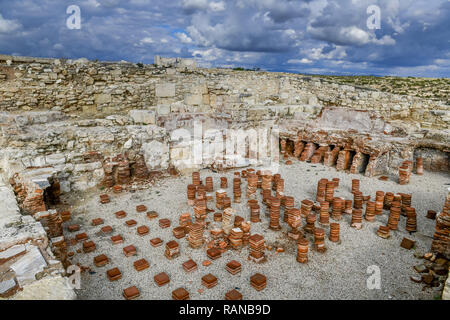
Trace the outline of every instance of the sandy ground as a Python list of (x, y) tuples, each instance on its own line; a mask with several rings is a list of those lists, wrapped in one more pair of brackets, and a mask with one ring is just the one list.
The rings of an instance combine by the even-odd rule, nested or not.
[[(423, 176), (412, 175), (410, 184), (401, 186), (394, 181), (382, 181), (357, 174), (338, 172), (333, 168), (296, 161), (291, 166), (281, 165), (280, 172), (285, 181), (285, 194), (294, 196), (296, 207), (300, 208), (300, 201), (304, 199), (315, 200), (317, 182), (321, 178), (340, 177), (340, 184), (334, 195), (351, 199), (351, 179), (360, 178), (362, 194), (374, 196), (377, 190), (412, 193), (412, 205), (417, 211), (418, 232), (410, 235), (405, 231), (405, 217), (401, 217), (398, 231), (391, 232), (391, 238), (386, 240), (378, 237), (376, 231), (379, 225), (387, 223), (388, 210), (374, 222), (363, 221), (363, 227), (360, 231), (350, 227), (350, 216), (345, 214), (340, 222), (341, 244), (333, 243), (328, 240), (329, 228), (325, 228), (327, 252), (317, 253), (310, 247), (308, 264), (301, 264), (296, 261), (296, 243), (287, 237), (288, 225), (282, 222), (282, 231), (268, 230), (268, 220), (261, 205), (261, 223), (252, 224), (251, 233), (259, 233), (264, 236), (267, 245), (284, 247), (286, 251), (282, 253), (266, 250), (267, 262), (258, 265), (248, 260), (248, 247), (238, 251), (229, 250), (207, 267), (201, 265), (206, 258), (205, 248), (193, 249), (188, 246), (187, 237), (178, 240), (173, 237), (172, 228), (178, 225), (179, 214), (189, 211), (193, 216), (193, 210), (186, 202), (186, 186), (191, 180), (191, 176), (164, 178), (149, 188), (132, 193), (110, 194), (111, 202), (102, 206), (99, 202), (100, 190), (86, 194), (71, 208), (73, 220), (65, 224), (79, 223), (81, 227), (97, 245), (96, 251), (89, 253), (75, 253), (72, 262), (91, 267), (91, 272), (83, 272), (81, 287), (77, 292), (80, 299), (122, 299), (122, 289), (136, 285), (141, 293), (140, 299), (171, 299), (171, 292), (178, 287), (185, 287), (190, 293), (191, 299), (223, 299), (226, 292), (233, 289), (239, 290), (245, 299), (433, 299), (439, 292), (438, 288), (422, 290), (423, 285), (412, 282), (409, 277), (417, 274), (412, 267), (423, 262), (413, 256), (414, 250), (401, 249), (400, 242), (405, 236), (416, 241), (416, 249), (426, 253), (431, 245), (435, 222), (426, 218), (426, 211), (430, 209), (439, 212), (442, 208), (450, 179), (448, 174), (426, 172)], [(159, 236), (165, 243), (173, 239), (179, 241), (181, 256), (169, 261), (164, 255), (164, 244), (154, 249), (148, 241)], [(169, 218), (173, 224), (170, 228), (160, 229), (157, 219), (149, 220), (144, 213), (136, 213), (136, 206), (140, 204), (145, 204), (149, 210), (156, 210), (161, 218)], [(381, 289), (368, 289), (367, 280), (370, 275), (366, 268), (377, 265), (381, 272)], [(219, 176), (227, 176), (229, 181), (228, 196), (232, 195), (232, 183), (233, 171), (220, 174), (207, 170), (201, 170), (201, 179), (211, 175), (214, 179), (214, 190), (219, 188)], [(267, 275), (267, 287), (259, 292), (250, 286), (250, 276), (257, 272)], [(113, 245), (110, 240), (110, 235), (102, 235), (100, 228), (110, 224), (114, 229), (112, 235), (121, 234), (125, 240), (123, 244)], [(134, 219), (138, 222), (137, 226), (146, 225), (150, 228), (150, 233), (142, 238), (136, 234), (136, 227), (128, 228), (124, 222), (129, 219)], [(225, 270), (225, 264), (234, 258), (242, 263), (242, 273), (233, 276)], [(218, 277), (218, 285), (210, 289), (203, 288), (200, 278), (209, 273)], [(153, 276), (164, 271), (170, 276), (170, 284), (159, 287), (153, 282)], [(106, 276), (106, 270), (117, 266), (122, 272), (123, 278), (111, 283)], [(249, 221), (249, 210), (246, 205), (245, 191), (241, 204), (232, 204), (239, 214)], [(134, 269), (133, 262), (143, 257), (149, 261), (151, 267), (139, 273)], [(198, 270), (187, 274), (180, 265), (191, 258), (198, 263)], [(111, 262), (103, 267), (96, 267), (92, 260), (98, 254), (106, 254)], [(122, 248), (133, 243), (137, 249), (137, 256), (125, 258)], [(95, 227), (90, 225), (91, 219), (102, 217), (106, 223)], [(117, 219), (113, 212), (124, 210), (129, 214), (125, 219)], [(69, 252), (82, 248), (82, 243), (69, 247)], [(71, 238), (75, 236), (65, 231), (66, 237)], [(243, 179), (242, 190), (247, 186)], [(212, 212), (207, 219), (212, 222)], [(215, 203), (207, 205), (215, 209)], [(197, 289), (204, 289), (201, 294)]]

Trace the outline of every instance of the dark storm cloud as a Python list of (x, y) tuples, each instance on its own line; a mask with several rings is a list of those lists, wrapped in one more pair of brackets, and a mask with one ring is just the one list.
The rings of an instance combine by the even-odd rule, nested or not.
[[(90, 59), (139, 61), (151, 63), (155, 54), (170, 56), (195, 57), (202, 66), (239, 66), (313, 73), (346, 73), (448, 76), (450, 69), (450, 2), (445, 0), (338, 0), (175, 0), (32, 0), (14, 1), (0, 0), (0, 53), (23, 55), (75, 58), (85, 57)], [(68, 5), (78, 5), (81, 10), (82, 25), (80, 30), (69, 30), (66, 26)], [(370, 30), (367, 26), (367, 7), (374, 4), (380, 7), (381, 13), (381, 30)]]

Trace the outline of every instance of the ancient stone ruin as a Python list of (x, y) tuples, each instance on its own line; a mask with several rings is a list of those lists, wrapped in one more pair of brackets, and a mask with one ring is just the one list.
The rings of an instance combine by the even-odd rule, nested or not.
[[(0, 215), (0, 296), (4, 298), (32, 298), (74, 299), (79, 291), (68, 283), (75, 266), (79, 267), (83, 281), (89, 280), (91, 270), (94, 284), (81, 298), (93, 298), (103, 283), (117, 284), (132, 271), (139, 273), (151, 272), (156, 289), (169, 283), (171, 295), (144, 297), (168, 299), (201, 299), (204, 291), (223, 290), (213, 298), (242, 299), (243, 295), (232, 287), (221, 289), (223, 269), (231, 276), (244, 271), (249, 274), (247, 285), (260, 294), (269, 293), (276, 278), (249, 269), (248, 263), (268, 265), (277, 255), (297, 268), (304, 264), (318, 263), (310, 251), (333, 256), (334, 247), (347, 241), (346, 232), (365, 233), (382, 247), (400, 237), (402, 249), (422, 245), (425, 254), (414, 253), (425, 261), (411, 280), (442, 291), (448, 270), (450, 236), (448, 187), (443, 184), (450, 170), (450, 110), (445, 102), (382, 92), (367, 88), (339, 84), (319, 77), (293, 74), (198, 68), (194, 60), (156, 57), (153, 65), (5, 56), (0, 54), (0, 79), (1, 173), (0, 198), (6, 206)], [(194, 279), (205, 287), (195, 290), (180, 282), (175, 273), (190, 273), (198, 269), (203, 273)], [(144, 252), (158, 250), (158, 259), (178, 264), (181, 269), (157, 272), (153, 256)], [(160, 210), (156, 210), (157, 195), (147, 195), (158, 190), (158, 184), (173, 190), (172, 197), (166, 198)], [(135, 286), (123, 288), (124, 299), (141, 297), (142, 284), (134, 280)], [(124, 271), (106, 247), (119, 248), (120, 259), (129, 259), (131, 268)], [(422, 202), (421, 188), (440, 199), (432, 202)], [(132, 196), (139, 197), (127, 209), (120, 198)], [(241, 252), (246, 258), (227, 259), (226, 252)], [(220, 272), (212, 268), (216, 261), (228, 259)], [(160, 211), (172, 205), (172, 216), (164, 216)], [(421, 245), (422, 237), (410, 238), (419, 233), (431, 238)], [(287, 290), (286, 297), (299, 298)], [(276, 233), (283, 236), (283, 240), (275, 240)], [(183, 256), (192, 249), (192, 257)]]

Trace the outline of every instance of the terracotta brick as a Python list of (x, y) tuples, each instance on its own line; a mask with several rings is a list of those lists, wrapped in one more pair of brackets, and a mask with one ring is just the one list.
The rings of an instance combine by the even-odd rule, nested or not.
[(101, 231), (106, 234), (110, 233), (114, 230), (113, 229), (112, 227), (108, 225), (109, 226), (105, 226), (101, 228)]
[(111, 269), (106, 272), (107, 274), (107, 276), (110, 281), (114, 281), (119, 280), (122, 276), (121, 272), (117, 267), (112, 269)]
[(157, 247), (162, 245), (163, 243), (163, 241), (159, 238), (154, 238), (150, 240), (150, 244), (154, 247)]
[(155, 282), (158, 286), (162, 286), (169, 283), (170, 281), (170, 279), (168, 275), (164, 272), (163, 272), (154, 276), (154, 280)]
[(115, 235), (117, 236), (113, 236), (112, 235), (111, 240), (113, 243), (114, 244), (119, 244), (124, 242), (122, 236), (120, 235)]
[(126, 257), (132, 256), (137, 254), (137, 250), (136, 249), (133, 245), (130, 245), (125, 247), (124, 246), (123, 251)]
[(120, 219), (126, 217), (127, 215), (127, 213), (125, 211), (121, 210), (122, 211), (118, 211), (114, 213), (117, 219), (118, 218)]
[(76, 235), (75, 238), (77, 241), (81, 241), (87, 239), (88, 239), (88, 237), (86, 233), (80, 233)]
[(131, 227), (136, 225), (138, 223), (133, 219), (129, 219), (131, 220), (128, 220), (125, 222), (128, 227)]
[(147, 235), (149, 232), (149, 228), (146, 226), (139, 226), (137, 229), (137, 234), (141, 236)]
[(102, 254), (101, 255), (94, 257), (94, 264), (98, 267), (100, 267), (106, 265), (109, 261), (109, 260), (106, 255)]
[(146, 269), (149, 268), (149, 265), (148, 261), (143, 258), (138, 260), (133, 263), (134, 267), (137, 271), (141, 271)]
[(69, 225), (68, 227), (68, 231), (70, 232), (74, 232), (79, 231), (80, 227), (78, 224), (72, 224), (74, 225)]
[(86, 254), (87, 253), (95, 251), (96, 247), (95, 243), (92, 241), (84, 241), (83, 244), (83, 250)]
[(140, 293), (136, 286), (132, 286), (132, 287), (127, 288), (123, 290), (123, 295), (126, 300), (131, 300), (136, 298), (140, 296)]
[(99, 218), (95, 218), (97, 219), (93, 219), (91, 223), (93, 226), (97, 226), (101, 224), (103, 224), (103, 219)]

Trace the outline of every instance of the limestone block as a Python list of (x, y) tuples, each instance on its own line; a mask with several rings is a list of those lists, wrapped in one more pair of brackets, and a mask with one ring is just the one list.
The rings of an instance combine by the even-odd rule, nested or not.
[(130, 110), (129, 114), (132, 119), (133, 119), (134, 123), (151, 124), (155, 124), (156, 122), (156, 115), (155, 111), (151, 110)]
[(86, 163), (76, 164), (74, 168), (74, 172), (80, 172), (93, 171), (97, 169), (102, 168), (102, 163), (100, 162), (89, 162), (91, 163)]
[(169, 97), (174, 97), (175, 95), (175, 84), (173, 83), (160, 83), (155, 85), (155, 93), (156, 97), (166, 98)]
[(163, 143), (155, 140), (150, 141), (152, 142), (146, 143), (142, 144), (141, 152), (143, 153), (146, 164), (149, 170), (154, 170), (167, 169), (169, 164), (169, 147), (167, 143)]
[(19, 291), (17, 294), (10, 298), (14, 300), (76, 300), (76, 294), (72, 287), (70, 286), (68, 278), (63, 277), (60, 275), (56, 275), (54, 276), (48, 276), (23, 287), (23, 290)]
[(64, 164), (66, 162), (64, 154), (60, 153), (54, 153), (56, 154), (52, 154), (45, 156), (46, 163), (50, 165)]
[(201, 105), (203, 101), (203, 97), (202, 94), (187, 94), (184, 100), (187, 105)]
[(165, 115), (170, 114), (171, 110), (170, 105), (166, 104), (162, 104), (157, 106), (157, 111), (158, 115)]
[(20, 258), (20, 259), (13, 263), (10, 267), (15, 273), (18, 284), (22, 287), (36, 280), (36, 274), (43, 271), (47, 264), (38, 247), (34, 246), (30, 246), (30, 248), (27, 253)]
[(304, 107), (302, 106), (304, 105), (293, 105), (289, 106), (289, 110), (288, 113), (292, 115), (294, 115), (294, 113), (299, 112), (303, 112)]
[(98, 105), (110, 103), (111, 101), (111, 94), (107, 94), (103, 93), (102, 94), (98, 94), (94, 95), (94, 99), (96, 104)]

